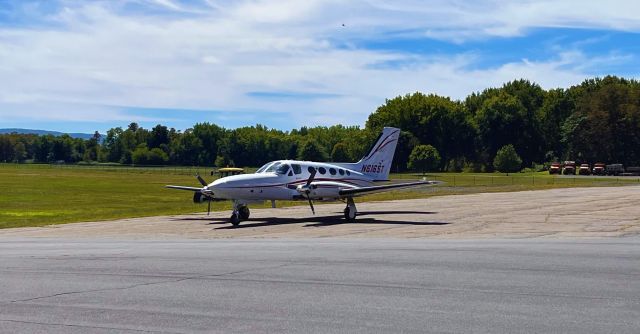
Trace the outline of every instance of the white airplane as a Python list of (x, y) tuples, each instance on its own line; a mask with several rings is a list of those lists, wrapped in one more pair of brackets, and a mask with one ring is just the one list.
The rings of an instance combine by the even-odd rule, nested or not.
[(218, 179), (208, 185), (199, 175), (195, 175), (203, 187), (195, 187), (167, 185), (166, 188), (194, 191), (193, 202), (198, 203), (209, 202), (209, 212), (211, 201), (230, 200), (234, 203), (230, 223), (237, 227), (241, 221), (249, 218), (250, 212), (247, 204), (269, 200), (275, 208), (275, 200), (307, 200), (314, 215), (313, 201), (345, 201), (344, 217), (348, 221), (355, 221), (357, 211), (353, 198), (358, 196), (395, 189), (438, 184), (438, 181), (424, 181), (394, 184), (375, 185), (379, 182), (387, 181), (400, 132), (397, 128), (385, 127), (373, 146), (361, 160), (355, 163), (328, 163), (307, 161), (287, 160), (272, 161), (264, 165), (254, 173), (229, 176)]

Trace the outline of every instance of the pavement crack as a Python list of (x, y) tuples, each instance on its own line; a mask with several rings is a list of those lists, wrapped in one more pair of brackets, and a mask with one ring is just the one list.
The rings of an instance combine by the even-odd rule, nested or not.
[(77, 328), (98, 329), (102, 329), (111, 331), (114, 330), (124, 330), (133, 332), (148, 333), (178, 334), (180, 332), (175, 332), (152, 330), (144, 330), (132, 328), (121, 327), (99, 326), (95, 326), (75, 324), (45, 322), (31, 321), (11, 319), (0, 319), (0, 322), (6, 322), (26, 324), (30, 324), (48, 326), (53, 326), (70, 327)]
[(243, 273), (259, 270), (270, 269), (278, 269), (289, 265), (288, 263), (275, 266), (252, 268), (227, 272), (218, 274), (208, 274), (185, 277), (176, 279), (134, 284), (126, 286), (109, 288), (93, 289), (74, 291), (63, 292), (44, 296), (41, 296), (23, 299), (12, 300), (8, 302), (11, 303), (30, 302), (32, 301), (56, 297), (62, 296), (96, 292), (116, 291), (125, 290), (146, 286), (150, 286), (164, 284), (177, 283), (190, 280), (209, 278), (218, 278)]

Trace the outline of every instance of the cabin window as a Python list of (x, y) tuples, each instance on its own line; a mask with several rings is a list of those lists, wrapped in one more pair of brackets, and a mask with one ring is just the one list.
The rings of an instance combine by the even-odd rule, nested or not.
[(297, 174), (301, 174), (302, 170), (300, 165), (298, 164), (292, 164), (292, 168), (294, 173)]
[(288, 164), (282, 164), (276, 168), (276, 173), (280, 175), (284, 175), (287, 174), (288, 171), (289, 173), (290, 167)]
[(339, 173), (340, 175), (344, 175), (345, 173), (346, 172), (342, 169), (339, 169)]
[(332, 168), (330, 168), (329, 171), (331, 175), (336, 175), (337, 171), (336, 173), (336, 169)]
[(308, 168), (308, 172), (311, 174), (314, 174), (316, 171), (314, 167), (309, 166)]
[(349, 177), (351, 174), (349, 170), (346, 170), (346, 173)]
[(323, 175), (326, 174), (326, 169), (323, 167), (319, 167), (318, 169), (319, 173)]

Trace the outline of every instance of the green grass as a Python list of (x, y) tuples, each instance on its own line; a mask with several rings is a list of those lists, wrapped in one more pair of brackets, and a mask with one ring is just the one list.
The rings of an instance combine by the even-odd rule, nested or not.
[[(190, 192), (184, 192), (163, 188), (167, 184), (199, 186), (192, 174), (198, 172), (208, 180), (213, 180), (209, 174), (210, 168), (170, 167), (139, 168), (108, 166), (64, 166), (0, 164), (0, 228), (31, 226), (134, 217), (200, 212), (206, 210), (206, 205), (197, 205), (192, 203)], [(428, 179), (446, 182), (438, 187), (424, 188), (376, 194), (357, 199), (361, 201), (418, 198), (442, 195), (544, 189), (563, 187), (603, 186), (640, 184), (639, 178), (557, 177), (542, 173), (501, 175), (491, 174), (435, 173), (426, 175)], [(422, 175), (410, 174), (393, 174), (393, 179), (420, 179)], [(217, 202), (212, 205), (213, 210), (230, 210), (230, 202)], [(278, 202), (278, 206), (307, 205), (303, 202), (286, 202)]]

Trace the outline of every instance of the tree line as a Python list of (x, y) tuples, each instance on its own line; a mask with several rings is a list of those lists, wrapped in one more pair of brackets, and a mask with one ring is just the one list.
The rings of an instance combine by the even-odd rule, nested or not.
[[(516, 156), (522, 168), (553, 161), (570, 160), (589, 163), (600, 162), (640, 166), (640, 83), (635, 80), (609, 76), (587, 80), (573, 87), (545, 90), (529, 80), (513, 80), (498, 88), (490, 88), (473, 93), (460, 101), (433, 94), (414, 93), (389, 99), (369, 116), (364, 127), (338, 125), (300, 128), (287, 131), (268, 128), (262, 125), (228, 129), (209, 123), (199, 123), (183, 132), (161, 125), (146, 129), (133, 122), (125, 128), (112, 128), (103, 136), (96, 132), (90, 140), (75, 139), (68, 136), (10, 134), (0, 135), (0, 161), (31, 161), (43, 163), (62, 161), (67, 163), (86, 162), (107, 162), (143, 165), (257, 166), (271, 160), (292, 159), (323, 161), (358, 161), (384, 126), (394, 126), (402, 129), (392, 169), (396, 171), (424, 167), (418, 160), (428, 154), (430, 169), (454, 171), (492, 171), (503, 164), (503, 158), (496, 160), (499, 149)], [(416, 148), (427, 144), (430, 149)]]

